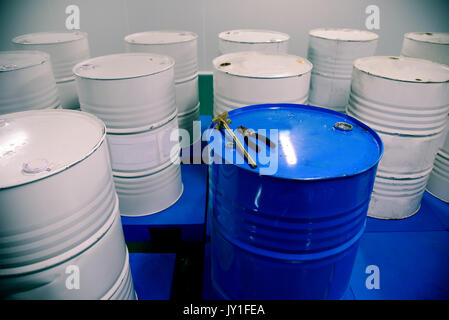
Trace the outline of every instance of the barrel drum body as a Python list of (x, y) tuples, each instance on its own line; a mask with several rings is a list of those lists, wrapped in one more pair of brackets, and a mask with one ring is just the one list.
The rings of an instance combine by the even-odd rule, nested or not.
[(77, 78), (81, 109), (95, 114), (105, 122), (107, 127), (107, 139), (109, 144), (114, 180), (119, 199), (121, 216), (139, 216), (151, 214), (164, 210), (177, 201), (181, 196), (183, 189), (179, 164), (179, 134), (174, 82), (174, 61), (171, 57), (150, 53), (127, 53), (94, 58), (80, 63), (74, 68)]
[[(179, 127), (188, 131), (194, 121), (199, 120), (199, 115), (193, 113), (199, 103), (198, 84), (198, 35), (192, 32), (180, 31), (150, 31), (140, 33), (132, 34), (125, 37), (126, 46), (127, 52), (141, 52), (156, 53), (170, 56), (176, 61), (174, 69), (176, 104), (178, 112), (179, 123)], [(192, 136), (188, 144), (185, 140), (183, 147), (187, 147), (195, 141)], [(193, 119), (192, 114), (198, 116)]]
[[(115, 285), (129, 261), (120, 220), (118, 200), (113, 183), (108, 148), (105, 138), (105, 128), (103, 123), (93, 116), (75, 111), (59, 110), (46, 111), (42, 110), (5, 115), (1, 145), (13, 148), (3, 160), (9, 173), (5, 172), (5, 177), (0, 188), (0, 202), (2, 210), (0, 233), (0, 296), (4, 299), (102, 299)], [(73, 271), (79, 276), (79, 289), (73, 291), (68, 278)], [(53, 140), (52, 145), (46, 148), (41, 145)], [(25, 132), (29, 135), (20, 136), (19, 132)]]
[(439, 150), (435, 158), (434, 165), (433, 169), (429, 177), (427, 187), (427, 191), (442, 201), (449, 202), (449, 117), (448, 119), (444, 133), (445, 140), (443, 146)]
[[(234, 109), (250, 105), (268, 103), (290, 103), (305, 104), (308, 99), (310, 80), (310, 71), (312, 67), (311, 63), (300, 57), (284, 54), (252, 52), (237, 52), (218, 57), (214, 61), (214, 72), (213, 76), (214, 96), (214, 116), (224, 112), (228, 112)], [(279, 65), (283, 68), (293, 68), (285, 72), (276, 70)], [(234, 70), (228, 70), (233, 64), (238, 65)]]
[(218, 42), (219, 53), (222, 54), (245, 51), (256, 51), (276, 53), (287, 53), (290, 36), (284, 33), (267, 30), (261, 30), (244, 29), (240, 30), (232, 30), (219, 33), (218, 38), (219, 44)]
[[(419, 32), (413, 32), (404, 34), (403, 43), (401, 53), (402, 56), (425, 59), (444, 64), (449, 65), (449, 33)], [(439, 150), (435, 158), (434, 167), (431, 173), (426, 187), (428, 192), (445, 202), (449, 202), (449, 119), (448, 115), (444, 137), (441, 144), (442, 146)]]
[(418, 32), (412, 32), (404, 34), (403, 42), (401, 51), (401, 55), (407, 57), (418, 58), (425, 59), (444, 64), (449, 65), (449, 33)]
[(374, 55), (377, 45), (377, 35), (371, 32), (351, 29), (314, 29), (309, 32), (309, 44), (307, 57), (313, 65), (310, 85), (309, 104), (332, 109), (340, 112), (344, 112), (347, 104), (350, 90), (352, 70), (352, 64), (357, 58)]
[(27, 34), (15, 37), (12, 41), (17, 49), (26, 50), (37, 50), (45, 52), (50, 55), (53, 70), (61, 102), (62, 108), (73, 109), (79, 109), (79, 103), (76, 88), (75, 77), (71, 69), (78, 63), (89, 58), (90, 54), (87, 33), (76, 31), (74, 32), (47, 32)]
[(45, 109), (57, 109), (60, 105), (60, 101), (50, 61), (49, 55), (43, 52), (35, 51), (24, 52), (20, 51), (5, 51), (0, 54), (0, 86), (2, 89), (2, 94), (0, 98), (0, 114), (10, 113), (30, 110)]
[(449, 69), (442, 65), (419, 59), (388, 57), (370, 57), (356, 60), (355, 64), (347, 113), (364, 122), (377, 131), (384, 143), (385, 153), (379, 165), (368, 216), (387, 219), (398, 219), (410, 216), (419, 210), (421, 200), (434, 159), (442, 140), (449, 106), (449, 81)]
[[(248, 169), (247, 165), (212, 163), (209, 168), (209, 191), (211, 211), (211, 281), (217, 293), (226, 299), (340, 299), (348, 286), (360, 238), (364, 231), (367, 212), (376, 172), (377, 163), (382, 153), (382, 142), (374, 132), (356, 120), (333, 111), (314, 107), (289, 104), (251, 106), (231, 111), (229, 115), (232, 129), (245, 122), (252, 126), (263, 120), (267, 129), (279, 127), (280, 139), (276, 142), (279, 149), (279, 170), (273, 175), (260, 174), (256, 169)], [(333, 140), (332, 144), (342, 146), (346, 138), (351, 139), (360, 134), (367, 142), (364, 147), (370, 153), (366, 168), (354, 163), (353, 167), (361, 171), (355, 174), (332, 175), (322, 155), (327, 152), (331, 153), (330, 157), (336, 156), (324, 141)], [(350, 133), (351, 138), (345, 133), (332, 130), (332, 124), (342, 121), (351, 124), (358, 131)], [(297, 156), (302, 152), (302, 158), (293, 161), (295, 151)], [(256, 111), (271, 107), (275, 108), (269, 112)], [(348, 154), (347, 162), (352, 162), (352, 156)], [(303, 123), (303, 128), (296, 127), (298, 122)], [(308, 142), (309, 133), (313, 141)], [(322, 134), (324, 140), (316, 138)], [(342, 172), (347, 172), (347, 168), (342, 168)], [(289, 166), (284, 167), (284, 160)]]

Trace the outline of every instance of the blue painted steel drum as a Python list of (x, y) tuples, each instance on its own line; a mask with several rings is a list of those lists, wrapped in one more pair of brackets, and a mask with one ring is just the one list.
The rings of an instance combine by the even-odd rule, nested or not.
[[(211, 130), (209, 138), (214, 160), (209, 167), (209, 185), (212, 208), (211, 225), (211, 274), (213, 287), (223, 298), (234, 299), (340, 299), (348, 286), (360, 238), (364, 230), (368, 207), (378, 164), (383, 152), (382, 141), (372, 129), (352, 117), (327, 109), (310, 106), (290, 104), (268, 104), (245, 107), (229, 112), (230, 126), (233, 131), (241, 125), (254, 130), (267, 129), (266, 135), (275, 141), (273, 162), (277, 160), (277, 170), (270, 174), (260, 174), (270, 164), (261, 164), (260, 154), (248, 148), (259, 167), (252, 169), (247, 161), (243, 161), (242, 154), (230, 145), (231, 139), (223, 129), (220, 134), (224, 139), (216, 139), (217, 130)], [(235, 131), (238, 139), (244, 143), (243, 135)], [(269, 129), (278, 129), (277, 138)], [(343, 122), (343, 126), (336, 123)]]

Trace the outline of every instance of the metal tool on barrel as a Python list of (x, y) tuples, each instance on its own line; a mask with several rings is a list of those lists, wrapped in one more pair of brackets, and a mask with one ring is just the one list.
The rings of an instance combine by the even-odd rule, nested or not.
[[(229, 116), (227, 112), (223, 112), (212, 119), (213, 123), (218, 124), (213, 128), (220, 130), (223, 126), (227, 132), (233, 139), (234, 143), (243, 154), (251, 168), (257, 168), (257, 164), (242, 144), (238, 139), (228, 125), (232, 122), (228, 117)], [(277, 145), (268, 138), (242, 125), (237, 128), (237, 131), (243, 136), (245, 144), (256, 152), (260, 152), (260, 148), (258, 144), (249, 138), (253, 138), (257, 141), (262, 141), (268, 146), (273, 149)]]

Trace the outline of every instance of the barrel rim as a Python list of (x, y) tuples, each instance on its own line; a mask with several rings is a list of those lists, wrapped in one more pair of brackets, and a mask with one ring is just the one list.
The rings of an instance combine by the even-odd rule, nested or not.
[[(252, 105), (235, 109), (229, 111), (229, 118), (236, 114), (248, 112), (263, 107), (271, 109), (278, 109), (283, 106), (292, 107), (299, 107), (304, 109), (315, 110), (336, 115), (346, 118), (350, 120), (370, 133), (370, 134), (377, 143), (379, 149), (378, 152), (378, 156), (374, 163), (367, 165), (365, 169), (358, 170), (349, 174), (343, 174), (332, 176), (301, 178), (296, 178), (280, 175), (264, 175), (264, 176), (275, 179), (310, 182), (313, 181), (324, 181), (348, 178), (362, 174), (377, 166), (383, 155), (384, 149), (383, 143), (379, 135), (371, 128), (367, 125), (353, 117), (330, 109), (307, 105), (288, 103), (270, 103), (266, 104), (262, 104)], [(245, 170), (251, 173), (260, 175), (259, 171), (259, 167), (254, 169), (252, 168), (245, 162), (244, 164), (230, 164), (240, 169)], [(212, 123), (209, 128), (210, 129), (214, 128), (215, 123)], [(209, 141), (209, 135), (208, 135), (206, 141)]]
[(359, 68), (356, 64), (360, 61), (365, 59), (374, 58), (383, 58), (398, 59), (415, 60), (426, 63), (431, 64), (437, 65), (447, 70), (449, 75), (449, 66), (444, 64), (425, 59), (411, 57), (405, 56), (371, 56), (367, 57), (357, 58), (353, 63), (353, 69), (357, 70), (363, 73), (373, 77), (384, 79), (397, 82), (411, 83), (422, 84), (434, 84), (449, 83), (449, 76), (447, 80), (441, 81), (429, 81), (407, 80), (394, 78), (389, 76), (376, 74)]
[[(73, 32), (39, 32), (29, 33), (21, 35), (14, 37), (11, 41), (16, 44), (21, 45), (27, 46), (30, 45), (30, 46), (35, 45), (53, 45), (69, 43), (83, 40), (88, 38), (88, 34), (87, 32), (79, 31), (75, 31)], [(42, 34), (77, 34), (81, 35), (81, 37), (77, 39), (69, 39), (56, 42), (39, 42), (27, 43), (19, 42), (20, 38), (23, 38), (27, 36), (35, 35), (39, 35)]]
[[(197, 33), (191, 31), (181, 30), (177, 30), (165, 29), (163, 30), (150, 30), (129, 34), (124, 37), (124, 41), (129, 44), (134, 45), (143, 45), (141, 46), (148, 45), (148, 46), (155, 45), (167, 45), (176, 44), (193, 41), (197, 40), (199, 37)], [(192, 35), (193, 37), (191, 38), (179, 41), (165, 42), (132, 42), (130, 39), (139, 35), (149, 34), (150, 33), (188, 33)]]
[(28, 114), (57, 113), (72, 113), (78, 115), (82, 112), (82, 116), (89, 117), (100, 125), (102, 130), (101, 137), (97, 143), (88, 153), (84, 155), (78, 160), (72, 162), (55, 170), (50, 171), (49, 174), (31, 179), (31, 180), (11, 185), (0, 185), (0, 191), (3, 190), (18, 187), (32, 183), (49, 178), (53, 176), (69, 169), (80, 163), (88, 158), (98, 150), (103, 144), (106, 139), (106, 127), (103, 121), (94, 115), (86, 112), (76, 110), (66, 109), (43, 109), (39, 110), (33, 110), (18, 112), (7, 114), (8, 116), (12, 115), (28, 113)]
[[(261, 29), (235, 29), (231, 30), (226, 30), (219, 33), (218, 34), (218, 38), (223, 41), (234, 43), (247, 44), (262, 44), (277, 43), (288, 42), (290, 39), (290, 35), (286, 33), (273, 30)], [(235, 31), (241, 31), (254, 32), (254, 31), (263, 33), (264, 32), (268, 32), (281, 35), (285, 37), (285, 39), (278, 40), (274, 41), (240, 41), (229, 39), (227, 39), (223, 38), (223, 34), (230, 32), (234, 32)]]
[[(379, 35), (376, 33), (369, 31), (359, 29), (347, 28), (327, 28), (323, 27), (321, 28), (316, 28), (309, 30), (308, 35), (311, 37), (327, 40), (335, 41), (348, 42), (367, 42), (374, 41), (379, 39)], [(368, 39), (345, 39), (331, 38), (323, 36), (321, 36), (311, 33), (318, 31), (318, 30), (322, 31), (326, 31), (330, 30), (335, 31), (357, 31), (365, 33), (370, 35), (374, 38)]]
[(441, 45), (445, 46), (449, 45), (449, 41), (447, 42), (443, 42), (431, 41), (432, 39), (425, 40), (421, 40), (414, 38), (410, 37), (413, 35), (424, 34), (432, 33), (433, 34), (447, 34), (449, 39), (449, 33), (445, 32), (408, 32), (404, 34), (404, 39), (406, 39), (421, 43), (426, 43), (430, 44)]
[[(72, 68), (72, 72), (77, 78), (85, 80), (106, 81), (119, 81), (123, 80), (143, 78), (151, 76), (162, 73), (174, 68), (175, 60), (171, 57), (167, 55), (163, 55), (154, 53), (140, 52), (127, 52), (123, 53), (119, 53), (111, 54), (100, 56), (95, 57), (84, 60), (78, 63)], [(87, 63), (91, 63), (91, 61), (107, 57), (116, 56), (124, 56), (127, 55), (129, 56), (134, 55), (145, 55), (151, 57), (157, 56), (167, 58), (170, 62), (163, 69), (146, 74), (133, 76), (115, 77), (109, 77), (101, 78), (97, 76), (90, 76), (82, 75), (76, 70), (81, 66)]]
[[(238, 52), (232, 52), (221, 55), (213, 59), (212, 63), (215, 71), (235, 77), (238, 77), (246, 79), (280, 79), (297, 78), (311, 73), (313, 69), (313, 64), (307, 59), (300, 56), (295, 55), (286, 53), (271, 53), (267, 52), (247, 51), (240, 51)], [(263, 76), (245, 75), (233, 73), (228, 71), (222, 70), (217, 67), (217, 63), (218, 59), (221, 59), (226, 56), (239, 55), (244, 53), (248, 54), (262, 54), (267, 55), (265, 54), (280, 56), (290, 57), (294, 57), (301, 60), (307, 64), (310, 69), (302, 73), (297, 73), (292, 75), (278, 76)]]
[(0, 55), (5, 54), (32, 54), (39, 55), (42, 57), (42, 61), (38, 63), (33, 64), (12, 69), (6, 70), (0, 70), (0, 73), (5, 72), (10, 72), (35, 67), (49, 62), (50, 60), (50, 55), (47, 53), (42, 51), (36, 50), (12, 50), (10, 51), (2, 51), (1, 50)]

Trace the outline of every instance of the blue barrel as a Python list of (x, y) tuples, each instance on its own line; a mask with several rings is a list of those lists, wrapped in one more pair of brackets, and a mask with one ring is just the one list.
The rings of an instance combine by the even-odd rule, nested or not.
[[(340, 299), (348, 286), (360, 239), (364, 231), (368, 207), (378, 164), (383, 152), (382, 141), (372, 129), (352, 117), (330, 110), (311, 106), (290, 104), (266, 104), (246, 107), (229, 111), (230, 127), (257, 163), (257, 168), (250, 167), (242, 152), (238, 150), (225, 130), (210, 130), (211, 162), (209, 169), (209, 184), (212, 210), (211, 223), (211, 279), (214, 288), (224, 299)], [(275, 144), (258, 152), (248, 147), (249, 143), (237, 129), (240, 125), (257, 132), (261, 129), (266, 129), (265, 135)], [(249, 140), (257, 142), (255, 137), (249, 135)], [(272, 155), (268, 162), (266, 154)]]

